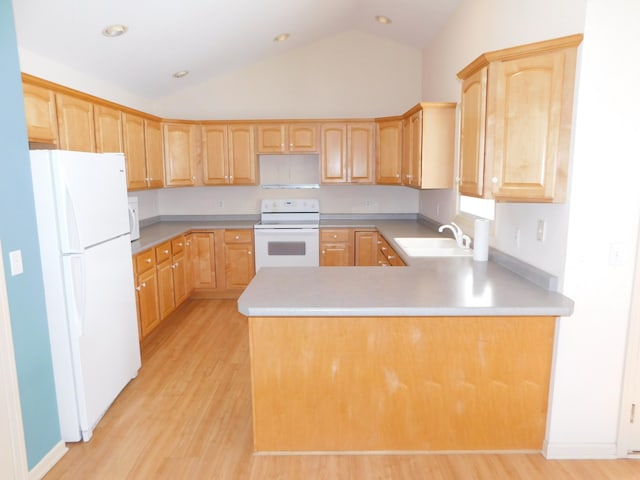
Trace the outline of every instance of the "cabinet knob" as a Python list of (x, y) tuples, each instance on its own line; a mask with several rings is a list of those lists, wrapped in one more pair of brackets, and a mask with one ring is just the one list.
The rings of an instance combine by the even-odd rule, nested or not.
[(163, 252), (164, 254), (168, 254), (169, 252), (168, 248), (167, 250), (166, 248)]
[(239, 240), (240, 239), (239, 235), (236, 235), (235, 238), (235, 240)]
[(146, 258), (146, 260), (144, 260), (148, 263), (151, 263), (152, 262), (151, 258)]
[(493, 178), (492, 176), (491, 182), (494, 184), (498, 183), (498, 178), (494, 176)]
[(384, 246), (382, 247), (381, 248), (382, 251), (386, 251), (387, 249), (388, 248)]
[(182, 241), (181, 243), (180, 241), (178, 244), (179, 247), (182, 247), (183, 245)]
[(252, 255), (252, 251), (249, 250), (247, 253), (249, 254), (247, 255)]
[(334, 234), (333, 237), (335, 239), (337, 239), (337, 234)]

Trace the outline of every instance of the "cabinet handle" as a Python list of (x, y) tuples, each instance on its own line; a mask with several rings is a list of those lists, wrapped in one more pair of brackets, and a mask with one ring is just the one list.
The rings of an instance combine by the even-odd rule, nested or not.
[(389, 260), (393, 259), (396, 257), (392, 255), (388, 255), (387, 258)]
[(388, 248), (384, 246), (382, 247), (381, 248), (382, 251), (386, 251), (387, 249)]

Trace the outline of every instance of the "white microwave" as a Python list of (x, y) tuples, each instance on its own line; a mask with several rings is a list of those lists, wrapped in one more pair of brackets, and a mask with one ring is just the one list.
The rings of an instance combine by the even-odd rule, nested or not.
[(139, 240), (140, 236), (139, 222), (138, 205), (138, 197), (128, 197), (128, 211), (131, 241)]

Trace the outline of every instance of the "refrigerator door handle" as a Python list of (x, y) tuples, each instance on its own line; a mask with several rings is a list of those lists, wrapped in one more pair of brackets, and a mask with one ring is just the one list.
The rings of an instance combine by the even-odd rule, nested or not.
[(79, 338), (83, 334), (86, 305), (86, 286), (85, 282), (86, 276), (86, 270), (83, 253), (74, 253), (63, 256), (63, 260), (65, 272), (65, 281), (69, 283), (66, 288), (67, 306), (69, 313), (71, 327), (76, 329), (76, 334)]
[(82, 245), (80, 237), (80, 231), (78, 223), (78, 219), (74, 202), (68, 186), (65, 183), (64, 188), (64, 198), (63, 207), (64, 223), (66, 224), (66, 228), (60, 230), (65, 238), (61, 238), (62, 242), (63, 253), (74, 254), (82, 253)]

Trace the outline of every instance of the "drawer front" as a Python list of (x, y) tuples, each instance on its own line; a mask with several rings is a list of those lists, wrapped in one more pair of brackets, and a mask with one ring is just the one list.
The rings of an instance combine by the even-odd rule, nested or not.
[(171, 251), (173, 255), (175, 255), (183, 251), (184, 250), (185, 242), (185, 238), (184, 236), (180, 236), (171, 240)]
[(244, 229), (240, 230), (225, 230), (224, 235), (224, 240), (225, 244), (242, 243), (251, 243), (253, 240), (253, 231), (250, 229)]
[(158, 264), (170, 259), (171, 255), (171, 241), (168, 241), (156, 247), (155, 246), (155, 251), (156, 261)]
[(320, 229), (320, 242), (350, 242), (352, 239), (352, 229)]
[(153, 250), (149, 250), (137, 254), (134, 258), (134, 262), (137, 275), (145, 272), (155, 266), (155, 258)]

